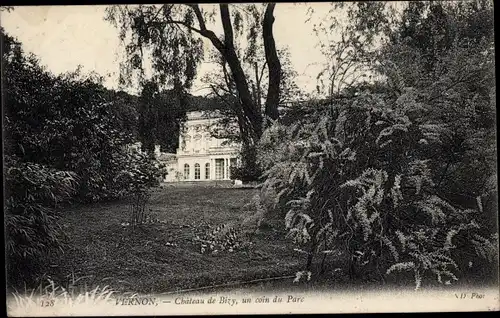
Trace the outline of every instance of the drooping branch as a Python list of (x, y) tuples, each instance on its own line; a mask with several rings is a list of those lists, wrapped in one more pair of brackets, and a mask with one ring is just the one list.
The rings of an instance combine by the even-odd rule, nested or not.
[(166, 24), (177, 24), (182, 25), (189, 29), (190, 30), (198, 33), (203, 36), (203, 31), (194, 27), (190, 25), (184, 21), (168, 20), (167, 20)]
[(269, 71), (269, 79), (268, 92), (265, 107), (265, 112), (268, 117), (274, 120), (279, 119), (278, 105), (279, 103), (281, 71), (281, 64), (277, 53), (275, 41), (273, 33), (273, 24), (275, 19), (273, 13), (274, 13), (275, 3), (271, 3), (267, 5), (264, 17), (263, 24), (263, 35), (265, 55)]
[(186, 4), (191, 8), (192, 8), (197, 18), (199, 26), (199, 29), (192, 28), (192, 26), (190, 27), (193, 31), (197, 32), (211, 41), (214, 46), (222, 53), (225, 49), (224, 45), (212, 30), (207, 29), (205, 21), (202, 13), (200, 8), (198, 4)]

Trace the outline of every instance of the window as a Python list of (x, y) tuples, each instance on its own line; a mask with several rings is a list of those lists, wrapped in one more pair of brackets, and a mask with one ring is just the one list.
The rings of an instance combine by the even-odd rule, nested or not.
[(208, 179), (206, 180), (210, 179), (210, 163), (206, 163), (205, 166), (205, 179)]
[(194, 176), (195, 174), (195, 179), (198, 179), (196, 180), (200, 179), (200, 166), (197, 162), (195, 165), (195, 169)]
[(185, 164), (184, 167), (184, 178), (185, 180), (189, 179), (190, 169), (189, 164)]
[(217, 180), (220, 180), (224, 178), (224, 159), (215, 159), (215, 176)]

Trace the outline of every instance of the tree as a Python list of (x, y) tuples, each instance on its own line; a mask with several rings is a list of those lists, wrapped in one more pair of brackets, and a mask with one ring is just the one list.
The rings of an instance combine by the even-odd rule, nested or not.
[(128, 137), (126, 142), (132, 142), (138, 138), (138, 123), (139, 115), (138, 111), (139, 105), (138, 97), (121, 91), (108, 90), (105, 99), (111, 102), (110, 106), (112, 115), (115, 117), (115, 121), (117, 126), (117, 130), (124, 132), (124, 135)]
[[(335, 96), (327, 103), (311, 109), (292, 123), (275, 125), (265, 131), (261, 143), (260, 161), (265, 170), (263, 192), (273, 195), (282, 212), (291, 237), (307, 252), (307, 269), (313, 271), (315, 256), (320, 256), (318, 274), (328, 270), (328, 264), (344, 268), (351, 278), (371, 276), (382, 282), (396, 272), (413, 272), (416, 289), (428, 282), (433, 275), (440, 284), (448, 284), (461, 278), (476, 280), (483, 276), (497, 280), (498, 249), (496, 163), (494, 41), (493, 7), (490, 1), (434, 2), (408, 2), (397, 11), (389, 10), (384, 4), (353, 3), (349, 10), (350, 24), (345, 27), (353, 38), (368, 44), (352, 53), (370, 58), (365, 65), (374, 76), (372, 82), (353, 83), (351, 91), (358, 94)], [(378, 45), (369, 47), (374, 36), (378, 38)], [(330, 53), (335, 57), (340, 51), (333, 46)]]
[(168, 84), (177, 88), (189, 88), (196, 74), (196, 67), (203, 57), (203, 38), (207, 39), (220, 54), (229, 67), (238, 96), (237, 118), (243, 146), (243, 164), (255, 165), (255, 147), (262, 133), (263, 122), (263, 114), (252, 96), (248, 78), (243, 69), (241, 59), (237, 53), (235, 37), (243, 34), (245, 24), (248, 28), (249, 56), (252, 56), (258, 41), (262, 41), (269, 75), (264, 114), (275, 121), (279, 116), (278, 107), (280, 95), (281, 65), (276, 47), (273, 30), (275, 3), (271, 3), (260, 6), (253, 4), (232, 6), (231, 11), (228, 4), (219, 4), (219, 14), (223, 29), (223, 38), (219, 37), (206, 26), (210, 22), (214, 22), (215, 10), (205, 10), (196, 4), (167, 4), (163, 5), (115, 6), (108, 8), (108, 20), (120, 27), (120, 40), (128, 39), (127, 49), (128, 61), (123, 70), (130, 73), (137, 69), (142, 74), (145, 49), (150, 51), (152, 59), (152, 68), (155, 72), (154, 79), (162, 84)]
[[(216, 65), (215, 70), (204, 75), (202, 80), (210, 90), (208, 96), (216, 100), (221, 104), (216, 110), (223, 116), (219, 122), (220, 127), (212, 132), (215, 137), (238, 141), (241, 141), (240, 132), (233, 129), (239, 107), (238, 94), (234, 80), (232, 76), (228, 71), (227, 63), (217, 51), (213, 51), (210, 56), (211, 62)], [(263, 107), (262, 103), (266, 98), (268, 75), (263, 49), (256, 48), (256, 54), (251, 58), (244, 58), (242, 64), (251, 88), (252, 98), (254, 102), (259, 108)], [(295, 81), (297, 73), (292, 66), (288, 49), (277, 50), (282, 65), (282, 69), (280, 83), (280, 93), (279, 104), (281, 108), (286, 107), (287, 103), (299, 100), (303, 95)], [(239, 55), (244, 56), (246, 52), (240, 49)]]
[(160, 91), (155, 82), (150, 81), (145, 83), (139, 101), (138, 141), (141, 141), (143, 150), (148, 152), (153, 153), (155, 145), (159, 145), (163, 151), (172, 152), (176, 151), (178, 144), (178, 139), (182, 123), (185, 118), (185, 113), (181, 104), (181, 100), (174, 90)]
[[(317, 87), (317, 93), (333, 98), (347, 93), (357, 87), (374, 82), (373, 76), (375, 75), (372, 70), (376, 57), (377, 44), (383, 43), (387, 27), (393, 14), (392, 7), (382, 2), (338, 2), (332, 4), (331, 8), (321, 20), (313, 25), (313, 29), (318, 39), (318, 49), (325, 56), (326, 60), (316, 78), (318, 82)], [(314, 8), (308, 8), (309, 22), (315, 15)]]

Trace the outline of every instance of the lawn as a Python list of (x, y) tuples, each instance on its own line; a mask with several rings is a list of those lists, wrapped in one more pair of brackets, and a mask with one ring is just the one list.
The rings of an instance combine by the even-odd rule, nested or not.
[[(216, 254), (200, 253), (200, 243), (194, 239), (209, 224), (215, 226), (223, 224), (236, 227), (251, 213), (244, 207), (257, 192), (253, 189), (242, 189), (192, 186), (186, 187), (163, 186), (153, 192), (147, 208), (156, 223), (142, 225), (134, 230), (125, 223), (129, 221), (129, 204), (125, 201), (87, 205), (73, 208), (64, 212), (62, 223), (68, 236), (68, 244), (65, 253), (53, 259), (49, 275), (58, 281), (79, 278), (79, 283), (94, 286), (108, 285), (119, 292), (164, 293), (222, 284), (243, 282), (270, 277), (292, 275), (303, 266), (303, 258), (299, 259), (291, 244), (285, 237), (282, 226), (270, 227), (260, 231), (251, 238), (252, 246), (230, 252), (226, 250)], [(288, 278), (286, 286), (292, 281)]]
[[(252, 213), (252, 209), (245, 206), (258, 191), (254, 189), (190, 186), (178, 187), (164, 186), (153, 191), (147, 209), (156, 222), (133, 229), (126, 225), (130, 218), (129, 203), (125, 200), (113, 202), (75, 206), (64, 211), (61, 222), (68, 237), (65, 252), (53, 257), (45, 273), (58, 285), (65, 287), (75, 286), (84, 290), (107, 286), (120, 294), (165, 294), (182, 292), (220, 292), (243, 288), (248, 292), (308, 290), (343, 290), (380, 288), (379, 282), (362, 281), (355, 283), (342, 271), (337, 271), (340, 259), (329, 259), (332, 268), (321, 277), (313, 276), (310, 282), (292, 283), (296, 272), (305, 269), (306, 257), (295, 250), (296, 246), (287, 238), (283, 224), (278, 221), (263, 227), (250, 238), (252, 245), (231, 252), (227, 250), (214, 254), (201, 252), (201, 243), (195, 238), (205, 231), (208, 225), (214, 227), (224, 224), (237, 227)], [(398, 287), (413, 288), (411, 279), (396, 276), (391, 279), (393, 285)], [(472, 284), (469, 279), (457, 283)]]

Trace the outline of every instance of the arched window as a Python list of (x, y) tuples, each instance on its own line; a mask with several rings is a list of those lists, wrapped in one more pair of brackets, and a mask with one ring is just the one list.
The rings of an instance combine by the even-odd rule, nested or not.
[(184, 178), (185, 180), (189, 179), (190, 169), (189, 164), (185, 164), (184, 167)]
[(208, 179), (206, 180), (210, 179), (210, 163), (206, 163), (205, 166), (205, 179)]
[(200, 166), (197, 162), (195, 165), (195, 169), (194, 176), (195, 174), (195, 179), (198, 179), (196, 180), (200, 179)]

